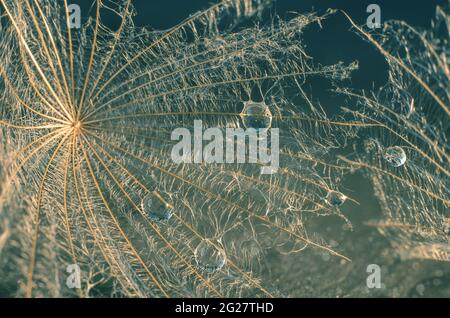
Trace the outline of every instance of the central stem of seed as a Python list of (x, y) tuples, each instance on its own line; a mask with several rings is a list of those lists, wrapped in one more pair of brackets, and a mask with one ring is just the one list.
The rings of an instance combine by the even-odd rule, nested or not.
[(77, 121), (72, 122), (71, 126), (73, 130), (77, 133), (80, 131), (82, 125), (81, 121), (77, 120)]

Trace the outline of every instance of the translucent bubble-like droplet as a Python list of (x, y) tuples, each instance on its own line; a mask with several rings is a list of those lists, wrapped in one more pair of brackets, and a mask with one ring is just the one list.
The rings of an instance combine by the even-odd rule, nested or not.
[(333, 207), (336, 207), (340, 206), (346, 201), (347, 197), (343, 194), (337, 191), (329, 191), (325, 199), (328, 204)]
[(246, 102), (241, 113), (241, 117), (245, 128), (253, 128), (260, 132), (268, 129), (271, 127), (272, 119), (272, 114), (268, 106), (263, 102)]
[(157, 192), (152, 192), (145, 196), (142, 201), (141, 206), (144, 212), (148, 217), (154, 221), (159, 222), (167, 221), (171, 218), (173, 214), (173, 210), (167, 200), (167, 196), (163, 193)]
[(224, 251), (220, 248), (214, 245), (210, 242), (206, 240), (202, 240), (196, 248), (194, 252), (195, 259), (198, 267), (207, 272), (212, 273), (218, 271), (222, 269), (226, 262), (226, 256)]
[(401, 147), (397, 146), (393, 146), (387, 148), (384, 153), (384, 158), (391, 166), (395, 167), (399, 167), (406, 163), (407, 158), (405, 152)]

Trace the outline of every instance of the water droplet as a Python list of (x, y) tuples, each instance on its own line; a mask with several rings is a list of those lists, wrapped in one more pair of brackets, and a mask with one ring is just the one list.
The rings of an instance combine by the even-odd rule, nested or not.
[(162, 222), (167, 221), (171, 218), (173, 214), (173, 210), (168, 201), (168, 197), (166, 194), (159, 192), (153, 192), (146, 195), (141, 202), (141, 206), (145, 214), (152, 220), (158, 222)]
[(329, 191), (325, 199), (328, 204), (332, 207), (338, 207), (340, 206), (346, 201), (347, 197), (343, 194), (337, 191)]
[(272, 119), (272, 114), (268, 106), (263, 102), (250, 102), (245, 103), (244, 107), (241, 113), (241, 117), (245, 128), (252, 128), (256, 129), (258, 133), (264, 132), (271, 127)]
[(419, 284), (416, 286), (416, 290), (419, 294), (420, 295), (422, 296), (423, 295), (425, 290), (425, 286), (423, 284)]
[(198, 267), (207, 272), (212, 273), (218, 271), (222, 269), (226, 262), (226, 256), (224, 250), (206, 240), (202, 240), (196, 248), (194, 252), (195, 259)]
[(407, 158), (405, 152), (401, 147), (397, 146), (391, 146), (393, 147), (388, 147), (385, 151), (383, 156), (386, 161), (392, 166), (395, 167), (399, 167), (406, 163)]

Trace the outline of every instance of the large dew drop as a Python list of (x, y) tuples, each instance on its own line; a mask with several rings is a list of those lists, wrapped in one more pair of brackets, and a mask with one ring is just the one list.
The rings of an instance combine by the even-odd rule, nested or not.
[(194, 252), (195, 259), (198, 267), (207, 272), (213, 273), (222, 269), (226, 262), (226, 256), (224, 251), (220, 248), (214, 245), (210, 242), (206, 240), (202, 240), (196, 248)]
[(256, 129), (258, 133), (265, 131), (271, 127), (272, 121), (272, 114), (268, 106), (263, 102), (253, 102), (249, 101), (251, 102), (246, 102), (242, 111), (240, 114), (245, 128), (252, 128)]
[(332, 207), (338, 207), (342, 205), (346, 201), (347, 197), (343, 194), (337, 191), (330, 190), (327, 195), (325, 199), (329, 206), (330, 205)]
[(145, 196), (141, 202), (141, 206), (145, 214), (152, 220), (157, 222), (161, 222), (168, 221), (172, 217), (173, 213), (172, 208), (168, 202), (166, 196), (158, 192), (156, 193), (152, 192)]
[(398, 146), (391, 146), (393, 147), (388, 147), (385, 151), (383, 156), (386, 161), (392, 166), (395, 167), (399, 167), (405, 164), (405, 163), (407, 159), (405, 151), (400, 147)]

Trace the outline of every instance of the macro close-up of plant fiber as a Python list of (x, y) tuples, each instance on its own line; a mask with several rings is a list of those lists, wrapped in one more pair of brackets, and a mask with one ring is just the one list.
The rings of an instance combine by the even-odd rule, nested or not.
[[(366, 26), (367, 4), (317, 3), (313, 1), (263, 0), (175, 1), (105, 0), (0, 0), (0, 297), (334, 297), (450, 297), (450, 1), (430, 1), (418, 25), (407, 23), (409, 18), (385, 13), (381, 0), (382, 25)], [(247, 136), (229, 136), (229, 131), (249, 132)], [(183, 137), (190, 137), (189, 147), (180, 146)], [(373, 282), (372, 269), (380, 273)], [(256, 136), (255, 149), (249, 143)]]

